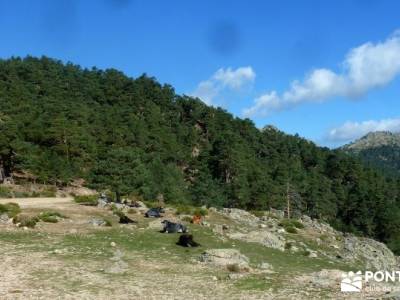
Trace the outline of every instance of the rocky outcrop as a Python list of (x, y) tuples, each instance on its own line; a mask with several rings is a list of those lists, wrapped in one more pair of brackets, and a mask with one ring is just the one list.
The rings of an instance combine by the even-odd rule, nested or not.
[(233, 208), (225, 208), (220, 211), (220, 213), (232, 219), (233, 220), (240, 222), (253, 227), (258, 226), (260, 219), (252, 214), (244, 210)]
[(300, 277), (295, 278), (295, 282), (306, 284), (310, 284), (315, 287), (320, 288), (329, 288), (336, 289), (339, 285), (342, 278), (343, 271), (339, 270), (331, 270), (323, 269), (321, 271), (299, 276)]
[(239, 233), (241, 232), (232, 233), (228, 234), (229, 237), (233, 239), (241, 240), (247, 242), (252, 242), (261, 244), (267, 247), (277, 249), (283, 251), (285, 250), (285, 239), (283, 235), (279, 235), (265, 230), (264, 231), (260, 231), (256, 230), (258, 231), (253, 231), (246, 233)]
[(358, 237), (349, 235), (344, 238), (343, 258), (349, 261), (363, 261), (365, 264), (365, 268), (371, 270), (394, 270), (398, 268), (398, 264), (396, 256), (392, 252), (385, 244), (379, 242), (372, 239)]
[[(293, 252), (303, 251), (309, 258), (326, 257), (332, 260), (343, 260), (350, 263), (359, 262), (367, 269), (372, 270), (396, 270), (399, 264), (398, 259), (386, 245), (372, 239), (359, 237), (337, 231), (328, 224), (319, 220), (313, 219), (307, 216), (301, 216), (300, 221), (304, 226), (303, 233), (298, 233), (298, 237), (304, 238), (304, 242), (291, 239), (287, 232), (279, 225), (282, 219), (277, 217), (270, 218), (267, 214), (259, 218), (248, 212), (240, 209), (225, 208), (217, 212), (239, 223), (242, 226), (231, 226), (224, 230), (221, 225), (216, 225), (213, 231), (219, 235), (246, 242), (258, 243), (266, 247), (277, 249), (282, 251), (289, 250)], [(305, 243), (308, 239), (320, 246), (314, 249)], [(290, 247), (286, 246), (290, 243)]]
[(199, 257), (199, 261), (205, 263), (216, 266), (228, 268), (231, 266), (235, 266), (238, 271), (247, 271), (250, 269), (249, 264), (249, 259), (245, 255), (241, 254), (239, 250), (235, 249), (208, 249)]

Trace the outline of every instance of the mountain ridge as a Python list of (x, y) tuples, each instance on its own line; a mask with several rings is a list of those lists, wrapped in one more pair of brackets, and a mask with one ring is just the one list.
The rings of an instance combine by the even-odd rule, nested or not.
[(383, 146), (396, 146), (400, 147), (400, 133), (395, 133), (388, 131), (374, 131), (369, 133), (354, 141), (339, 148), (346, 150), (359, 151), (370, 148), (375, 148)]
[(396, 176), (400, 176), (400, 133), (395, 133), (387, 131), (379, 131), (375, 132), (371, 132), (357, 140), (351, 143), (341, 147), (339, 149), (344, 151), (349, 154), (358, 158), (369, 166), (379, 169), (384, 173), (391, 174)]

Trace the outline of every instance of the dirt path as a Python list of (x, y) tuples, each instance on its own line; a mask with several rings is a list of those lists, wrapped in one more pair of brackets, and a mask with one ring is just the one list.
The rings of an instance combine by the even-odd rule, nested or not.
[(39, 197), (35, 198), (0, 198), (0, 204), (4, 204), (10, 202), (18, 203), (22, 208), (46, 207), (50, 207), (55, 208), (61, 205), (69, 204), (73, 204), (72, 202), (73, 198), (71, 197), (60, 197), (44, 198)]

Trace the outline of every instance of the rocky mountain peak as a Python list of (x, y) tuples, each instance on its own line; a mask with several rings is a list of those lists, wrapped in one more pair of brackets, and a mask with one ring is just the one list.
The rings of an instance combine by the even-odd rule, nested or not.
[(353, 142), (342, 147), (344, 150), (359, 151), (367, 149), (375, 148), (383, 146), (396, 146), (400, 147), (400, 133), (394, 133), (387, 131), (374, 131), (376, 132), (371, 132), (357, 140)]

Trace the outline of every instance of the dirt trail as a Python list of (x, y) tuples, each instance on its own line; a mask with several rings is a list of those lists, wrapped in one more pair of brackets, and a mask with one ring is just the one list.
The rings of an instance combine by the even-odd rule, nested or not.
[(10, 202), (18, 203), (22, 208), (47, 207), (57, 207), (61, 205), (63, 206), (66, 204), (73, 204), (72, 200), (74, 199), (71, 197), (58, 197), (46, 198), (38, 197), (36, 198), (0, 198), (0, 204), (4, 204)]

